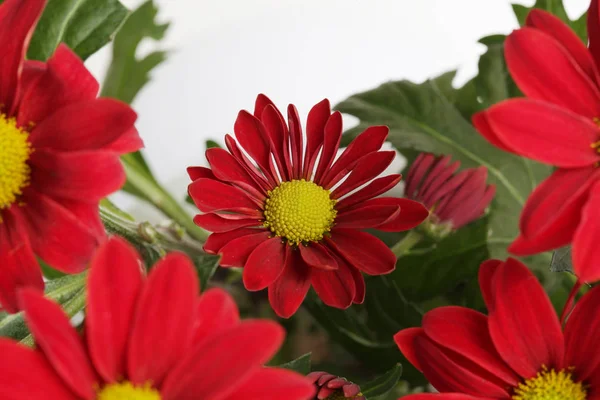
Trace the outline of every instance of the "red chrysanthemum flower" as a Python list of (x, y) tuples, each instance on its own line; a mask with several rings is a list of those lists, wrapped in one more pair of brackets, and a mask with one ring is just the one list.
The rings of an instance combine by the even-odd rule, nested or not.
[(16, 289), (25, 285), (43, 289), (43, 282), (36, 255), (55, 268), (67, 273), (82, 272), (105, 233), (98, 214), (98, 201), (120, 188), (125, 183), (125, 175), (118, 155), (140, 149), (142, 143), (133, 125), (137, 115), (126, 105), (114, 100), (96, 98), (99, 87), (97, 82), (84, 66), (83, 62), (65, 46), (61, 45), (47, 63), (24, 60), (30, 38), (45, 4), (45, 0), (6, 0), (0, 7), (0, 49), (2, 56), (0, 63), (0, 302), (5, 310), (12, 312), (17, 310)]
[[(375, 179), (393, 160), (395, 153), (391, 151), (379, 151), (389, 132), (386, 126), (371, 127), (361, 134), (350, 144), (339, 158), (335, 160), (342, 133), (342, 118), (339, 112), (332, 113), (327, 99), (313, 107), (308, 116), (305, 146), (297, 110), (292, 104), (288, 107), (289, 129), (280, 112), (266, 96), (258, 95), (254, 115), (241, 110), (234, 126), (235, 135), (241, 146), (230, 135), (225, 136), (228, 150), (211, 148), (205, 153), (211, 168), (190, 167), (188, 171), (193, 182), (189, 188), (190, 195), (203, 214), (195, 217), (196, 224), (212, 232), (204, 247), (207, 252), (222, 254), (221, 266), (244, 267), (243, 280), (246, 289), (254, 291), (267, 288), (271, 305), (279, 316), (288, 317), (295, 313), (302, 302), (311, 284), (324, 303), (341, 309), (364, 300), (365, 286), (361, 271), (371, 275), (389, 274), (395, 267), (395, 256), (383, 242), (362, 230), (372, 228), (387, 231), (400, 231), (412, 228), (424, 220), (429, 213), (422, 205), (409, 199), (395, 198), (374, 198), (396, 185), (402, 176), (392, 175)], [(244, 155), (242, 149), (248, 153), (256, 165)]]
[(600, 75), (598, 71), (600, 60), (600, 13), (597, 0), (593, 0), (588, 13), (589, 50), (570, 28), (554, 16), (541, 10), (532, 10), (527, 19), (527, 26), (512, 33), (505, 41), (505, 56), (510, 73), (521, 90), (528, 98), (506, 100), (474, 116), (473, 123), (486, 139), (501, 149), (558, 167), (552, 175), (538, 186), (529, 198), (522, 212), (520, 223), (521, 234), (508, 250), (517, 255), (529, 255), (557, 248), (572, 242), (575, 272), (581, 280), (588, 282), (600, 280), (600, 258), (594, 250), (595, 239), (600, 233), (600, 186), (595, 184), (600, 179)]
[(545, 400), (590, 400), (600, 398), (600, 337), (598, 333), (600, 322), (597, 311), (600, 306), (600, 288), (594, 288), (579, 301), (566, 324), (564, 332), (548, 297), (534, 275), (519, 261), (509, 258), (506, 262), (491, 260), (482, 263), (479, 274), (480, 287), (489, 312), (488, 316), (467, 308), (451, 306), (435, 309), (424, 316), (422, 328), (406, 328), (395, 335), (395, 341), (404, 355), (429, 381), (442, 394), (421, 394), (405, 397), (412, 400), (471, 400), (482, 399)]
[(333, 375), (326, 372), (316, 371), (308, 374), (307, 376), (314, 384), (317, 388), (317, 393), (313, 399), (316, 400), (341, 400), (345, 399), (354, 400), (366, 400), (358, 385), (348, 381), (344, 378)]
[(422, 203), (431, 211), (427, 229), (432, 231), (432, 233), (442, 235), (450, 231), (458, 229), (482, 216), (494, 197), (495, 191), (495, 185), (486, 185), (487, 175), (487, 169), (483, 167), (472, 169), (467, 169), (455, 174), (461, 163), (457, 161), (452, 164), (450, 156), (442, 156), (438, 157), (428, 153), (421, 153), (412, 164), (407, 174), (405, 190), (405, 196)]
[(88, 303), (85, 322), (85, 341), (76, 331), (58, 305), (30, 288), (20, 290), (20, 298), (27, 321), (39, 350), (33, 350), (7, 339), (0, 339), (0, 393), (5, 400), (50, 399), (69, 400), (120, 400), (125, 399), (148, 400), (270, 400), (281, 399), (308, 400), (316, 392), (310, 380), (292, 371), (262, 367), (283, 343), (284, 329), (276, 323), (268, 320), (240, 321), (237, 308), (232, 298), (224, 290), (212, 289), (199, 296), (199, 284), (192, 262), (183, 254), (171, 253), (157, 263), (145, 280), (136, 251), (121, 239), (112, 238), (104, 243), (93, 258), (88, 281)]

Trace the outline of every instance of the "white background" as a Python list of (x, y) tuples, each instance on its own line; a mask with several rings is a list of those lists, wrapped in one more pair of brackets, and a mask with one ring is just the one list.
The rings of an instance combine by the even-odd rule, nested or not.
[[(147, 146), (144, 151), (157, 178), (178, 197), (185, 197), (188, 180), (185, 170), (187, 165), (204, 165), (204, 141), (209, 138), (220, 140), (224, 134), (231, 132), (237, 112), (244, 108), (252, 111), (256, 94), (264, 92), (281, 108), (293, 102), (304, 117), (313, 104), (326, 97), (334, 104), (354, 93), (375, 87), (388, 80), (408, 79), (419, 82), (451, 69), (459, 69), (455, 84), (461, 84), (476, 73), (478, 58), (485, 48), (476, 41), (487, 34), (508, 33), (518, 26), (508, 0), (155, 0), (160, 10), (158, 21), (172, 23), (167, 36), (160, 46), (171, 51), (169, 59), (152, 73), (152, 82), (146, 86), (135, 101), (134, 107), (139, 114), (137, 126)], [(88, 66), (101, 81), (109, 60), (110, 48), (105, 48), (87, 61)], [(582, 14), (590, 0), (564, 0), (570, 16)], [(116, 200), (130, 210), (133, 203), (121, 195)], [(136, 8), (141, 0), (121, 0), (127, 7)], [(137, 209), (135, 214), (154, 219), (145, 209)], [(141, 50), (152, 48), (156, 43), (145, 43)], [(517, 1), (531, 6), (534, 0)]]

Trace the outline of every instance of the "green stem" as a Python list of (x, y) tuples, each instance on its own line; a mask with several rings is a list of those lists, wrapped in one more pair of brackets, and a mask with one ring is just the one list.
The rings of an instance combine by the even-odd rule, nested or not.
[(399, 258), (407, 254), (410, 250), (412, 248), (417, 244), (423, 239), (423, 235), (415, 230), (411, 230), (399, 241), (391, 248), (392, 252)]
[(137, 168), (128, 162), (124, 161), (123, 163), (127, 177), (128, 183), (148, 201), (170, 218), (186, 229), (189, 235), (200, 242), (205, 242), (208, 237), (208, 233), (194, 224), (192, 218), (178, 202), (163, 188), (155, 181), (149, 178)]

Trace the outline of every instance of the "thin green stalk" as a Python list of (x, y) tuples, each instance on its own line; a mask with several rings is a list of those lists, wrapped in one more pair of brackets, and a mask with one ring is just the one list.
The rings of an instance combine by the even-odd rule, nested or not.
[(128, 162), (124, 161), (123, 163), (127, 177), (128, 183), (148, 201), (160, 210), (166, 215), (185, 229), (191, 237), (201, 242), (205, 242), (208, 237), (208, 233), (197, 226), (193, 222), (192, 216), (188, 214), (178, 201), (177, 201), (163, 188), (157, 183), (144, 174), (140, 172), (138, 168)]
[(420, 233), (415, 230), (411, 230), (399, 241), (391, 248), (392, 252), (399, 258), (405, 255), (417, 244), (422, 240), (424, 236)]

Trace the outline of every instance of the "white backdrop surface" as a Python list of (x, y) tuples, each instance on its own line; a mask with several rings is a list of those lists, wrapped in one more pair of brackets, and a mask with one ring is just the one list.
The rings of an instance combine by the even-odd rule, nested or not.
[[(133, 106), (139, 114), (137, 126), (147, 146), (144, 151), (157, 178), (179, 197), (184, 198), (188, 181), (185, 166), (204, 164), (204, 141), (210, 138), (220, 141), (224, 134), (231, 132), (237, 112), (243, 108), (252, 110), (255, 97), (260, 92), (265, 93), (281, 108), (294, 102), (303, 118), (312, 105), (326, 97), (334, 104), (356, 92), (372, 88), (386, 81), (402, 79), (421, 81), (452, 69), (458, 69), (457, 84), (463, 83), (476, 73), (478, 56), (485, 50), (476, 40), (488, 34), (507, 33), (518, 26), (508, 0), (155, 0), (160, 10), (158, 20), (172, 24), (161, 46), (171, 52), (166, 62), (152, 72), (152, 80), (139, 95)], [(87, 65), (99, 79), (103, 78), (110, 57), (110, 48), (105, 48), (88, 60)], [(570, 16), (579, 15), (589, 5), (589, 0), (564, 0)], [(153, 219), (157, 217), (144, 207), (133, 211), (140, 217)], [(132, 206), (131, 200), (119, 194), (115, 200), (128, 209)], [(121, 0), (127, 7), (136, 8), (141, 0)], [(153, 47), (154, 43), (143, 43), (141, 52)], [(534, 0), (515, 1), (530, 6)]]

